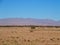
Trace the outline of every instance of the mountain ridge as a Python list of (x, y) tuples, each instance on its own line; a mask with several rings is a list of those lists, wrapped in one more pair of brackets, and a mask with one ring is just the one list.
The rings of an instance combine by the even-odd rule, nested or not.
[(0, 19), (0, 25), (37, 25), (50, 26), (60, 26), (60, 21), (56, 21), (51, 19), (40, 19), (28, 18), (6, 18), (4, 19)]

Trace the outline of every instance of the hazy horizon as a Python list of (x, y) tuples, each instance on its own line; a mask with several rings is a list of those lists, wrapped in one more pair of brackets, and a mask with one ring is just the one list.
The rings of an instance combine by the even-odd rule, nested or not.
[(12, 17), (8, 18), (0, 18), (1, 19), (36, 19), (40, 20), (38, 19), (43, 20), (51, 20), (56, 21), (60, 21), (60, 20), (51, 19), (43, 18), (28, 18), (16, 17), (12, 18), (14, 17), (10, 18)]

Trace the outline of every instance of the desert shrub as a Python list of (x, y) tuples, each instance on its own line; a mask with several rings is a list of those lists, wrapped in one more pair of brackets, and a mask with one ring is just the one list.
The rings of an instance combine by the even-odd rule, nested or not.
[(30, 32), (33, 32), (36, 27), (35, 26), (31, 26), (31, 28)]
[(14, 40), (15, 43), (17, 43), (17, 40)]
[(1, 38), (0, 40), (2, 40)]
[(29, 42), (30, 42), (30, 40), (26, 40)]
[(4, 44), (2, 45), (6, 45), (8, 44)]
[(11, 31), (11, 33), (18, 33), (15, 31)]
[(33, 30), (30, 30), (30, 32), (33, 32)]
[(10, 37), (13, 39), (16, 37), (12, 36)]
[(58, 37), (57, 40), (60, 40)]
[(2, 41), (3, 44), (5, 41)]
[(4, 41), (3, 40), (3, 45), (8, 45), (8, 42)]
[(35, 29), (35, 26), (31, 26), (31, 29)]
[(59, 26), (55, 26), (55, 28), (60, 28)]
[(15, 33), (13, 31), (10, 33)]
[(53, 41), (55, 40), (51, 39), (49, 40)]
[(40, 41), (43, 43), (46, 41), (44, 40)]
[(9, 42), (9, 40), (5, 40), (8, 42)]
[(20, 37), (15, 37), (18, 39)]
[(16, 30), (15, 33), (17, 33)]
[(39, 39), (35, 39), (35, 41), (39, 41)]
[(18, 41), (16, 40), (14, 40), (14, 44), (17, 45), (18, 45)]
[(26, 39), (24, 39), (24, 42), (26, 42)]
[(54, 41), (55, 38), (52, 38), (49, 40)]

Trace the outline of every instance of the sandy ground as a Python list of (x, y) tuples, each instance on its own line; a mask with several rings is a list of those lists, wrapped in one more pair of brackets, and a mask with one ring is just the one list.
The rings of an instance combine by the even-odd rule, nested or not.
[(27, 27), (28, 28), (24, 27), (0, 27), (0, 45), (60, 45), (60, 28), (41, 28), (31, 29)]

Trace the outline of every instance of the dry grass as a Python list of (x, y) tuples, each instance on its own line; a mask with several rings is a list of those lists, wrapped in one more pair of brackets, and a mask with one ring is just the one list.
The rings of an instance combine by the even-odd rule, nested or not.
[(40, 27), (42, 28), (38, 27), (39, 28), (31, 27), (33, 28), (27, 27), (0, 27), (0, 45), (60, 45), (60, 28), (57, 28), (53, 27), (55, 28), (50, 27), (52, 28), (48, 28), (44, 27), (46, 28)]

